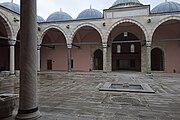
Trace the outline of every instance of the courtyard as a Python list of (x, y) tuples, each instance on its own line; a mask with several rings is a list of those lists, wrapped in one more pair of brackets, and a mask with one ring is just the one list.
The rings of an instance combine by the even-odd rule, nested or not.
[[(180, 74), (161, 73), (157, 73), (147, 74), (136, 72), (119, 72), (112, 72), (108, 73), (96, 72), (74, 72), (70, 73), (64, 72), (43, 72), (39, 73), (38, 78), (38, 88), (39, 108), (42, 115), (40, 119), (45, 120), (180, 120)], [(146, 93), (124, 92), (119, 92), (99, 91), (98, 88), (102, 86), (105, 82), (120, 83), (147, 83), (156, 93)], [(1, 75), (0, 79), (1, 85), (1, 93), (6, 92), (13, 92), (18, 93), (18, 77), (8, 77), (5, 75)], [(3, 120), (13, 120), (16, 113), (17, 115), (18, 101), (12, 117)]]

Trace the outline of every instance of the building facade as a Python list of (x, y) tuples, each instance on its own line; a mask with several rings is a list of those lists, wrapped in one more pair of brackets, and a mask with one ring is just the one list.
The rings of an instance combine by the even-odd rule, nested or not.
[[(39, 16), (37, 16), (38, 32), (37, 34), (38, 38), (37, 42), (38, 56), (38, 71), (49, 71), (53, 70), (64, 71), (104, 71), (104, 72), (125, 70), (126, 71), (136, 71), (149, 73), (153, 71), (159, 71), (171, 73), (176, 72), (180, 72), (180, 16), (180, 4), (175, 2), (165, 2), (158, 5), (150, 11), (150, 5), (144, 5), (137, 0), (116, 0), (110, 8), (104, 10), (103, 14), (97, 10), (92, 8), (87, 9), (81, 12), (75, 20), (67, 13), (61, 10), (51, 14), (46, 21)], [(19, 48), (20, 36), (20, 21), (19, 6), (14, 3), (0, 3), (0, 59), (0, 65), (1, 71), (10, 71), (11, 75), (15, 73), (15, 70), (19, 70), (20, 62), (19, 58), (20, 54)]]

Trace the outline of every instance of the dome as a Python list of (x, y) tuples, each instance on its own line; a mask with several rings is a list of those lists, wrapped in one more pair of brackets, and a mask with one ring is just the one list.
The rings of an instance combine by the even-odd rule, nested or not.
[(162, 3), (158, 5), (150, 11), (152, 12), (150, 13), (162, 13), (171, 12), (175, 12), (180, 11), (180, 4), (175, 2), (166, 2)]
[(45, 21), (41, 16), (37, 16), (37, 22), (45, 22)]
[(90, 9), (83, 10), (78, 16), (77, 19), (87, 19), (98, 18), (102, 18), (103, 16), (103, 14), (99, 11), (95, 9), (90, 8)]
[(143, 5), (137, 0), (117, 0), (113, 3), (112, 7), (119, 6), (117, 5), (123, 6), (128, 4), (139, 5)]
[(55, 12), (50, 15), (49, 16), (46, 21), (49, 21), (47, 22), (52, 21), (61, 21), (72, 20), (73, 18), (68, 14), (64, 12), (60, 11), (56, 12)]
[(17, 13), (20, 13), (20, 6), (17, 4), (10, 2), (3, 2), (5, 3), (0, 3), (0, 5), (4, 7)]

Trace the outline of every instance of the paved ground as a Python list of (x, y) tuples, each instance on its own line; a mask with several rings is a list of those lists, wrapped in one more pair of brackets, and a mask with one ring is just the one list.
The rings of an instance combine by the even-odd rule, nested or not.
[[(114, 72), (105, 74), (100, 72), (77, 72), (69, 74), (64, 72), (52, 72), (50, 73), (40, 73), (38, 82), (39, 94), (39, 105), (42, 116), (41, 120), (180, 120), (180, 74), (155, 73), (148, 75), (142, 73), (122, 72)], [(98, 88), (101, 84), (107, 82), (118, 82), (125, 83), (123, 82), (136, 83), (148, 83), (152, 88), (155, 92), (155, 94), (141, 93), (114, 92), (103, 92), (98, 90)], [(6, 91), (15, 89), (16, 94), (18, 91), (18, 78), (14, 77), (10, 78), (6, 77), (0, 77), (1, 85), (3, 87), (5, 83), (10, 87), (5, 87), (0, 91)], [(12, 120), (12, 117), (3, 120)], [(14, 88), (8, 89), (13, 86), (15, 86)], [(13, 113), (16, 114), (16, 109)], [(14, 83), (11, 81), (17, 81)]]

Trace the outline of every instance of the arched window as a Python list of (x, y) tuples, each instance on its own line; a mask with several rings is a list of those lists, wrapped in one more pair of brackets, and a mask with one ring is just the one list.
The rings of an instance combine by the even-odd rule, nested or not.
[(121, 45), (117, 45), (117, 53), (121, 53)]
[(131, 53), (135, 53), (135, 45), (133, 44), (131, 44), (130, 51)]

